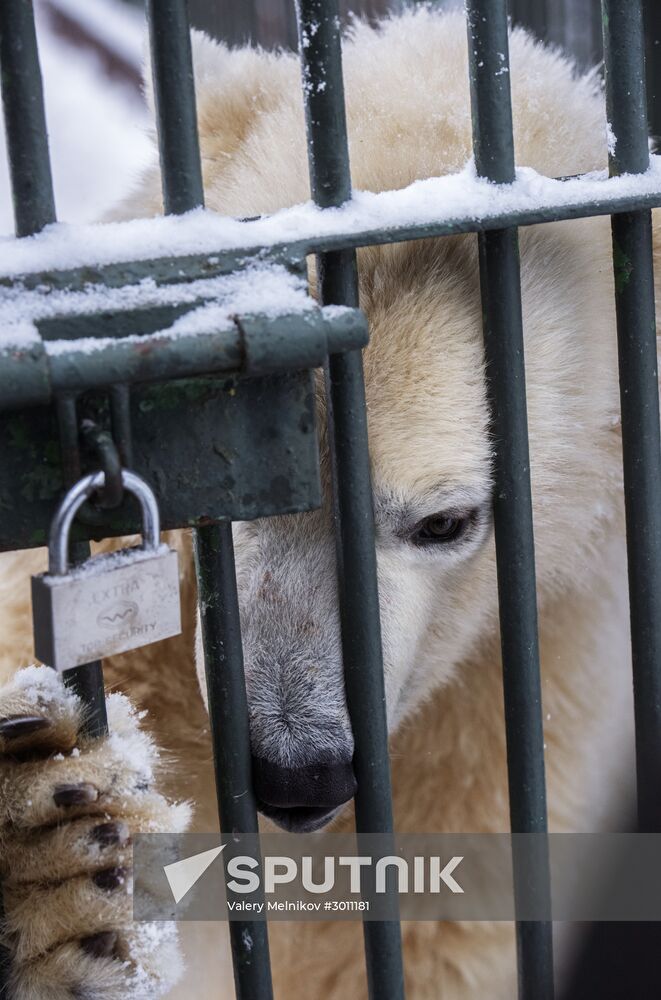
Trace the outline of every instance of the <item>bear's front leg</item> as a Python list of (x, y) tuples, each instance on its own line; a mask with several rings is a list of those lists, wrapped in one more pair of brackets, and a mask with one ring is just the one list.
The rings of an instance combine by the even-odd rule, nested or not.
[(132, 835), (141, 832), (183, 832), (189, 823), (190, 806), (168, 802), (154, 787), (158, 753), (151, 737), (140, 729), (138, 714), (125, 696), (113, 693), (107, 700), (109, 735), (96, 741), (79, 736), (85, 711), (79, 699), (65, 688), (59, 675), (47, 667), (32, 667), (19, 671), (0, 692), (0, 873), (4, 906), (1, 941), (9, 957), (9, 1000), (145, 1000), (165, 995), (182, 975), (183, 967), (175, 927), (168, 923), (132, 922)]

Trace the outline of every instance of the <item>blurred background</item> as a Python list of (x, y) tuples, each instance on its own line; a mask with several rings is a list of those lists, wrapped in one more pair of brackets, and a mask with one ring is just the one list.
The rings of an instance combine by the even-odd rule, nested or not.
[[(142, 101), (141, 84), (145, 28), (143, 0), (34, 0), (37, 20), (59, 218), (73, 223), (96, 219), (129, 188), (132, 180), (153, 154), (147, 135), (148, 122)], [(192, 24), (232, 44), (258, 43), (266, 47), (297, 47), (293, 0), (188, 0)], [(528, 26), (540, 37), (569, 51), (583, 69), (601, 60), (600, 0), (509, 0), (513, 22)], [(405, 0), (339, 0), (345, 22), (354, 15), (374, 19), (404, 6)], [(656, 65), (661, 68), (661, 0), (646, 0), (649, 55), (657, 54)], [(0, 133), (0, 234), (12, 233), (13, 226), (6, 164)], [(651, 117), (654, 134), (661, 134), (661, 89), (651, 80)], [(457, 0), (438, 0), (439, 5), (457, 5)]]

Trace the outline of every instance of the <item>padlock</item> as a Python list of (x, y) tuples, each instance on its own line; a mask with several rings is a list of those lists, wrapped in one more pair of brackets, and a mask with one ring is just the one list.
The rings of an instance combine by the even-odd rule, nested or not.
[(73, 568), (69, 568), (68, 550), (71, 525), (78, 510), (93, 493), (105, 485), (105, 473), (98, 472), (81, 479), (65, 496), (53, 519), (49, 539), (49, 568), (47, 573), (32, 577), (32, 600), (35, 654), (43, 662), (60, 671), (143, 646), (179, 634), (181, 630), (181, 618), (177, 553), (160, 542), (160, 517), (156, 498), (146, 482), (133, 473), (122, 469), (122, 486), (139, 500), (142, 509), (143, 545), (96, 556)]

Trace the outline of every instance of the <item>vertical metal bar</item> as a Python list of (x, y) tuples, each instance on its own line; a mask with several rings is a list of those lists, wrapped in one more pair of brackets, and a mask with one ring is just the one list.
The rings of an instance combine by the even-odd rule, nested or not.
[(55, 208), (44, 106), (42, 82), (35, 28), (32, 0), (3, 0), (0, 4), (0, 67), (4, 116), (11, 181), (16, 233), (19, 237), (33, 234), (56, 220)]
[[(518, 239), (516, 228), (480, 234), (479, 241), (485, 352), (495, 453), (494, 516), (497, 561), (511, 824), (513, 833), (546, 834), (547, 821), (536, 596), (533, 523), (532, 517)], [(506, 0), (467, 0), (470, 75), (475, 159), (478, 173), (496, 183), (512, 183), (515, 173), (510, 89)], [(517, 945), (519, 969), (519, 995), (522, 1000), (550, 1000), (553, 996), (552, 935), (550, 923), (517, 922)], [(541, 898), (550, 898), (548, 855), (544, 848), (537, 853), (534, 869), (519, 863), (514, 853), (514, 870), (517, 886), (526, 883)]]
[[(101, 661), (93, 661), (62, 672), (65, 686), (74, 691), (80, 698), (85, 706), (85, 714), (82, 728), (82, 732), (89, 737), (100, 737), (108, 734), (108, 725), (104, 689), (103, 667)], [(74, 563), (85, 561), (90, 555), (90, 547), (88, 542), (76, 543), (72, 555)]]
[[(200, 610), (219, 814), (222, 831), (255, 834), (258, 830), (256, 807), (252, 786), (250, 737), (231, 526), (230, 522), (199, 528), (194, 534)], [(186, 0), (148, 0), (147, 7), (151, 41), (165, 212), (184, 213), (204, 203), (195, 102), (195, 91)], [(230, 935), (237, 1000), (271, 1000), (272, 990), (267, 923), (247, 921), (231, 921)]]
[(661, 139), (661, 4), (656, 0), (645, 0), (644, 9), (646, 48), (647, 83), (648, 103), (648, 114), (650, 131), (657, 141)]
[[(231, 525), (224, 522), (198, 529), (195, 536), (195, 548), (208, 697), (208, 704), (221, 828), (226, 833), (257, 834), (258, 826), (255, 797), (252, 789), (250, 736)], [(233, 954), (235, 985), (238, 1000), (270, 1000), (272, 990), (267, 923), (247, 920), (230, 922), (229, 927)]]
[[(612, 230), (619, 361), (623, 456), (633, 668), (639, 825), (642, 832), (661, 831), (661, 806), (659, 784), (661, 754), (661, 503), (661, 444), (660, 440), (651, 211), (642, 211), (612, 216)], [(608, 118), (616, 141), (609, 158), (611, 175), (644, 172), (649, 165), (645, 89), (644, 47), (641, 0), (603, 0), (604, 43)]]
[[(330, 356), (326, 374), (329, 415), (329, 435), (333, 465), (339, 592), (345, 684), (355, 743), (354, 761), (357, 783), (355, 804), (357, 833), (392, 833), (393, 825), (372, 498), (368, 449), (364, 378), (360, 351)], [(340, 26), (337, 0), (297, 0), (297, 13), (312, 196), (320, 207), (339, 206), (350, 197), (351, 187), (342, 74)], [(392, 899), (392, 920), (364, 923), (365, 943), (369, 996), (381, 1000), (393, 1000), (405, 996), (397, 900)], [(325, 304), (358, 305), (358, 282), (355, 250), (342, 250), (317, 257), (319, 299)]]
[(130, 469), (133, 465), (132, 433), (130, 411), (130, 387), (126, 384), (116, 384), (111, 386), (109, 392), (111, 419), (112, 437), (117, 447), (122, 465)]
[[(108, 727), (104, 691), (103, 667), (101, 661), (93, 661), (62, 672), (64, 684), (75, 692), (81, 699), (86, 709), (83, 731), (87, 736), (102, 736), (108, 733)], [(63, 475), (66, 488), (72, 486), (82, 475), (79, 447), (79, 431), (76, 399), (72, 396), (58, 398), (56, 405), (60, 442)], [(73, 563), (79, 563), (90, 557), (91, 551), (89, 542), (75, 542), (70, 545), (70, 555)]]
[(146, 8), (149, 27), (151, 56), (161, 164), (164, 205), (166, 214), (180, 214), (203, 205), (204, 197), (197, 124), (195, 90), (190, 35), (186, 0), (147, 0)]

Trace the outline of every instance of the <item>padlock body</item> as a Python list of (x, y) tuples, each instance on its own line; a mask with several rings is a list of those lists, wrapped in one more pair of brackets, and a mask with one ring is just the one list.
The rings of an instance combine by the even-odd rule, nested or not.
[(35, 654), (39, 660), (59, 670), (63, 670), (124, 652), (179, 634), (181, 630), (181, 618), (177, 553), (163, 545), (157, 550), (129, 549), (94, 557), (64, 576), (44, 574), (32, 578), (32, 596)]

